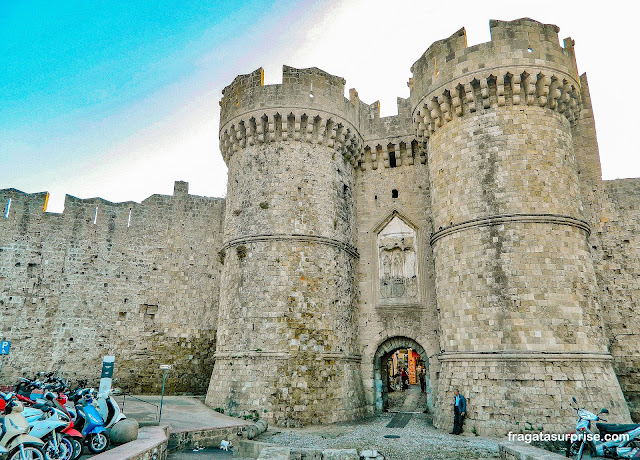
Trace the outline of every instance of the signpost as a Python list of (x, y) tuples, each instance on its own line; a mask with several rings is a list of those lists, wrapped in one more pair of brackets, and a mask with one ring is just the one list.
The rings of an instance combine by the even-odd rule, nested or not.
[[(0, 355), (8, 355), (10, 350), (11, 344), (11, 342), (3, 339), (0, 343)], [(2, 368), (3, 363), (0, 359), (0, 370), (1, 372)]]
[(161, 395), (160, 410), (158, 419), (158, 423), (160, 423), (161, 419), (163, 403), (163, 401), (165, 386), (167, 371), (172, 369), (172, 365), (168, 364), (162, 364), (164, 365), (160, 365), (160, 369), (163, 370), (163, 379)]

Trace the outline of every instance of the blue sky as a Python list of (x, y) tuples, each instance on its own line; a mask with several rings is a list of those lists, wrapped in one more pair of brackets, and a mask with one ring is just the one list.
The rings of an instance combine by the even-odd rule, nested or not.
[(316, 66), (347, 79), (347, 88), (355, 87), (365, 102), (381, 100), (383, 115), (395, 113), (395, 97), (408, 97), (409, 67), (433, 41), (446, 37), (465, 25), (470, 45), (489, 40), (489, 18), (510, 20), (525, 16), (560, 26), (560, 38), (570, 35), (575, 39), (579, 69), (589, 74), (605, 178), (640, 176), (638, 149), (631, 135), (637, 128), (637, 115), (616, 97), (616, 105), (608, 105), (622, 82), (619, 77), (639, 71), (638, 63), (627, 58), (634, 28), (631, 18), (620, 17), (616, 0), (605, 11), (592, 12), (541, 0), (534, 5), (499, 1), (490, 3), (464, 2), (452, 12), (448, 3), (404, 0), (393, 2), (373, 0), (315, 1), (93, 1), (0, 1), (0, 188), (12, 187), (30, 193), (45, 191), (51, 192), (49, 211), (61, 212), (65, 193), (84, 198), (99, 196), (112, 201), (140, 201), (154, 193), (171, 194), (174, 180), (188, 180), (191, 193), (218, 197), (224, 194), (226, 169), (219, 155), (217, 137), (220, 90), (237, 75), (264, 66), (266, 83), (279, 83), (282, 64), (298, 67)]

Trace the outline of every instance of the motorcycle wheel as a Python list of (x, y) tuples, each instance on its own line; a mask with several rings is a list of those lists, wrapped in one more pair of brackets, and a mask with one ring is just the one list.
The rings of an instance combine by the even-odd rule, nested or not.
[(88, 448), (92, 453), (97, 454), (104, 452), (107, 448), (109, 443), (108, 439), (103, 431), (99, 433), (95, 433), (91, 435), (88, 441)]
[(59, 442), (57, 452), (50, 439), (43, 447), (44, 455), (44, 460), (72, 460), (73, 451), (73, 447), (70, 441), (66, 437), (62, 437)]
[(71, 438), (70, 441), (73, 447), (73, 453), (72, 460), (77, 460), (82, 454), (82, 446), (83, 448), (81, 441), (75, 438)]
[[(582, 460), (584, 455), (591, 450), (588, 444), (580, 440), (569, 444), (566, 451), (566, 457), (576, 460)], [(590, 457), (584, 457), (587, 458), (592, 458)]]
[(23, 446), (24, 454), (25, 454), (23, 459), (20, 450), (19, 446), (13, 450), (9, 453), (8, 460), (44, 460), (44, 455), (42, 451), (38, 448), (33, 446)]

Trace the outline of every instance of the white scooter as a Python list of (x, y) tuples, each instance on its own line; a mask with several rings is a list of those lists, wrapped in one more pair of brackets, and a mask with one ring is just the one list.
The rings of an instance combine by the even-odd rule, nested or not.
[(28, 422), (22, 414), (23, 406), (15, 397), (11, 392), (7, 394), (0, 394), (4, 404), (4, 417), (0, 417), (0, 445), (8, 454), (7, 460), (44, 460), (44, 455), (41, 449), (44, 445), (42, 441), (36, 437), (28, 435), (30, 428)]
[(112, 390), (108, 390), (107, 392), (98, 393), (96, 399), (94, 399), (94, 403), (97, 407), (99, 413), (104, 421), (104, 426), (108, 429), (112, 427), (120, 421), (126, 419), (126, 417), (122, 412), (114, 398), (112, 396)]

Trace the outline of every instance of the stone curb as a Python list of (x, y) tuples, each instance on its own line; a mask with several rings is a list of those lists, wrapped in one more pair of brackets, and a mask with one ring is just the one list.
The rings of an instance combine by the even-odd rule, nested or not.
[(155, 460), (166, 459), (169, 436), (169, 425), (165, 425), (157, 427), (144, 427), (140, 429), (138, 439), (122, 445), (101, 454), (92, 457), (92, 460), (148, 460), (153, 459)]
[(566, 459), (566, 457), (543, 449), (534, 447), (528, 444), (524, 444), (516, 442), (508, 441), (499, 444), (499, 455), (501, 460), (557, 460)]
[(290, 447), (284, 447), (277, 444), (255, 441), (243, 440), (239, 441), (234, 456), (252, 458), (260, 460), (264, 459), (277, 460), (359, 460), (363, 457), (371, 460), (378, 459), (382, 460), (385, 458), (375, 450), (363, 450), (359, 456), (357, 449), (335, 449), (327, 448), (323, 449)]
[(289, 448), (285, 447), (275, 447), (271, 446), (263, 449), (262, 450), (257, 460), (290, 460), (290, 452)]

